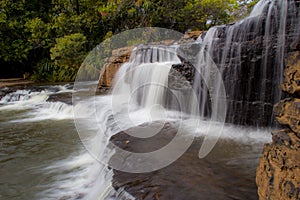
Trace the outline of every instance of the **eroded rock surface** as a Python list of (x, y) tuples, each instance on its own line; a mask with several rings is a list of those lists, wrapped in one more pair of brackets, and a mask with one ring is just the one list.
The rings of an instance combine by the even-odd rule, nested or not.
[(275, 114), (277, 120), (280, 124), (288, 126), (290, 129), (297, 133), (300, 133), (300, 99), (296, 98), (293, 99), (291, 98), (283, 100), (282, 101), (274, 106), (274, 116)]
[(290, 97), (283, 100), (274, 106), (274, 115), (279, 123), (287, 129), (277, 131), (273, 131), (272, 136), (273, 142), (264, 146), (263, 156), (261, 157), (259, 166), (257, 172), (256, 182), (258, 187), (258, 193), (261, 200), (300, 200), (300, 101), (299, 97), (300, 61), (300, 52), (292, 52), (286, 60), (285, 76), (282, 86), (283, 91), (288, 93)]
[(276, 131), (272, 132), (273, 138), (272, 144), (266, 144), (264, 147), (264, 152), (259, 165), (257, 172), (257, 176), (256, 180), (258, 188), (258, 192), (260, 199), (280, 200), (278, 199), (287, 200), (289, 199), (296, 200), (300, 199), (300, 141), (299, 136), (295, 133), (288, 129), (284, 130)]
[(282, 90), (291, 94), (292, 95), (300, 95), (300, 69), (299, 71), (300, 65), (300, 51), (295, 51), (297, 52), (293, 52), (289, 55), (289, 59), (287, 59), (284, 74), (285, 78), (283, 83), (281, 87), (282, 87)]

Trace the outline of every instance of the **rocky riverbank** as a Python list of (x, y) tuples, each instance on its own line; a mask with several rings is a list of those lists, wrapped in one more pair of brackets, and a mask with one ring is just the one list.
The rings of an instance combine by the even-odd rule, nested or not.
[(5, 87), (11, 86), (24, 85), (32, 84), (34, 82), (32, 81), (21, 78), (12, 78), (10, 79), (0, 79), (0, 88)]

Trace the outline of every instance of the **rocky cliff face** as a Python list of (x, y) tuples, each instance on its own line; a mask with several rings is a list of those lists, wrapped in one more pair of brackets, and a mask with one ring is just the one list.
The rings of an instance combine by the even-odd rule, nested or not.
[(300, 51), (294, 51), (296, 52), (290, 53), (286, 61), (286, 66), (284, 74), (285, 76), (282, 86), (282, 90), (288, 94), (289, 98), (284, 99), (274, 106), (274, 114), (277, 120), (284, 128), (281, 130), (272, 132), (273, 138), (272, 136), (273, 142), (264, 146), (263, 156), (261, 157), (257, 172), (256, 182), (258, 187), (258, 192), (260, 199), (265, 199), (276, 200), (282, 199), (287, 200), (289, 199), (296, 200), (300, 199), (300, 98), (300, 75)]

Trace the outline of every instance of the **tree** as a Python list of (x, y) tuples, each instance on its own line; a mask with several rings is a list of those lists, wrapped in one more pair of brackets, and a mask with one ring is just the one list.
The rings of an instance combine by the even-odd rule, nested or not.
[[(222, 24), (231, 22), (235, 16), (237, 18), (241, 17), (241, 10), (246, 8), (247, 13), (257, 0), (141, 0), (106, 0), (102, 1), (88, 0), (44, 0), (18, 1), (0, 0), (0, 63), (1, 75), (13, 76), (15, 72), (19, 72), (15, 75), (20, 75), (25, 72), (33, 73), (42, 74), (41, 80), (52, 65), (55, 66), (55, 71), (60, 70), (64, 70), (69, 66), (72, 70), (78, 68), (81, 57), (84, 53), (92, 49), (97, 45), (110, 36), (126, 30), (141, 27), (162, 27), (183, 32), (189, 29), (198, 29), (205, 30), (214, 25)], [(79, 55), (78, 59), (71, 59), (72, 44), (75, 48), (73, 54)], [(63, 45), (67, 45), (65, 50)]]
[(50, 49), (51, 54), (51, 58), (54, 62), (54, 64), (61, 68), (60, 69), (58, 73), (58, 76), (62, 78), (61, 79), (70, 81), (75, 79), (76, 73), (84, 59), (86, 55), (87, 54), (85, 45), (87, 41), (85, 36), (83, 34), (79, 33), (75, 33), (75, 34), (68, 35), (56, 39), (56, 43), (54, 47)]
[(25, 70), (25, 66), (24, 62), (28, 59), (29, 52), (32, 48), (27, 40), (28, 32), (24, 31), (24, 27), (25, 19), (22, 17), (25, 15), (24, 2), (22, 1), (13, 1), (1, 0), (0, 3), (0, 49), (0, 53), (1, 77), (12, 76), (20, 76)]

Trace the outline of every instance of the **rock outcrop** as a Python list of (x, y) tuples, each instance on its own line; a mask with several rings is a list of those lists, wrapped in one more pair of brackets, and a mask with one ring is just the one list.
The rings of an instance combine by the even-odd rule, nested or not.
[[(249, 153), (249, 146), (244, 148), (239, 143), (229, 142), (226, 140), (219, 140), (214, 149), (208, 156), (202, 159), (198, 158), (199, 148), (203, 142), (202, 138), (195, 138), (194, 142), (184, 154), (177, 160), (171, 164), (159, 170), (147, 173), (131, 173), (114, 170), (112, 185), (117, 190), (124, 190), (138, 200), (201, 200), (205, 199), (222, 200), (242, 199), (253, 200), (257, 200), (255, 180), (255, 173), (248, 168), (256, 161), (256, 157)], [(172, 122), (157, 122), (147, 124), (143, 124), (138, 127), (134, 127), (124, 132), (120, 132), (110, 139), (113, 144), (126, 151), (138, 153), (146, 153), (160, 150), (172, 141), (177, 133), (179, 126)], [(140, 138), (128, 135), (128, 132), (135, 134), (145, 131), (149, 131), (158, 130), (157, 127), (161, 127), (155, 136), (147, 138)], [(239, 154), (244, 156), (236, 156), (236, 149)]]
[(122, 64), (128, 61), (130, 57), (130, 55), (134, 47), (132, 46), (128, 46), (130, 47), (125, 47), (113, 50), (112, 52), (112, 56), (108, 58), (105, 60), (105, 64), (103, 68), (100, 73), (99, 86), (100, 87), (111, 87), (113, 82), (113, 79), (116, 73)]
[(291, 130), (297, 133), (300, 133), (300, 123), (299, 125), (300, 119), (300, 99), (296, 98), (290, 98), (282, 100), (280, 103), (279, 103), (274, 106), (274, 115), (275, 115), (278, 122), (282, 125), (288, 126)]
[(182, 38), (182, 39), (179, 40), (178, 43), (181, 44), (191, 43), (195, 41), (203, 32), (204, 34), (204, 31), (190, 31), (186, 32)]
[(284, 74), (285, 75), (284, 80), (281, 86), (283, 91), (287, 92), (290, 97), (280, 101), (279, 103), (274, 106), (274, 114), (278, 122), (285, 127), (283, 130), (273, 131), (272, 143), (264, 146), (263, 156), (261, 157), (257, 172), (256, 182), (258, 187), (258, 194), (261, 200), (275, 200), (279, 199), (286, 200), (296, 200), (300, 199), (300, 98), (299, 90), (300, 86), (299, 76), (300, 72), (300, 51), (290, 53), (286, 61), (286, 66)]

